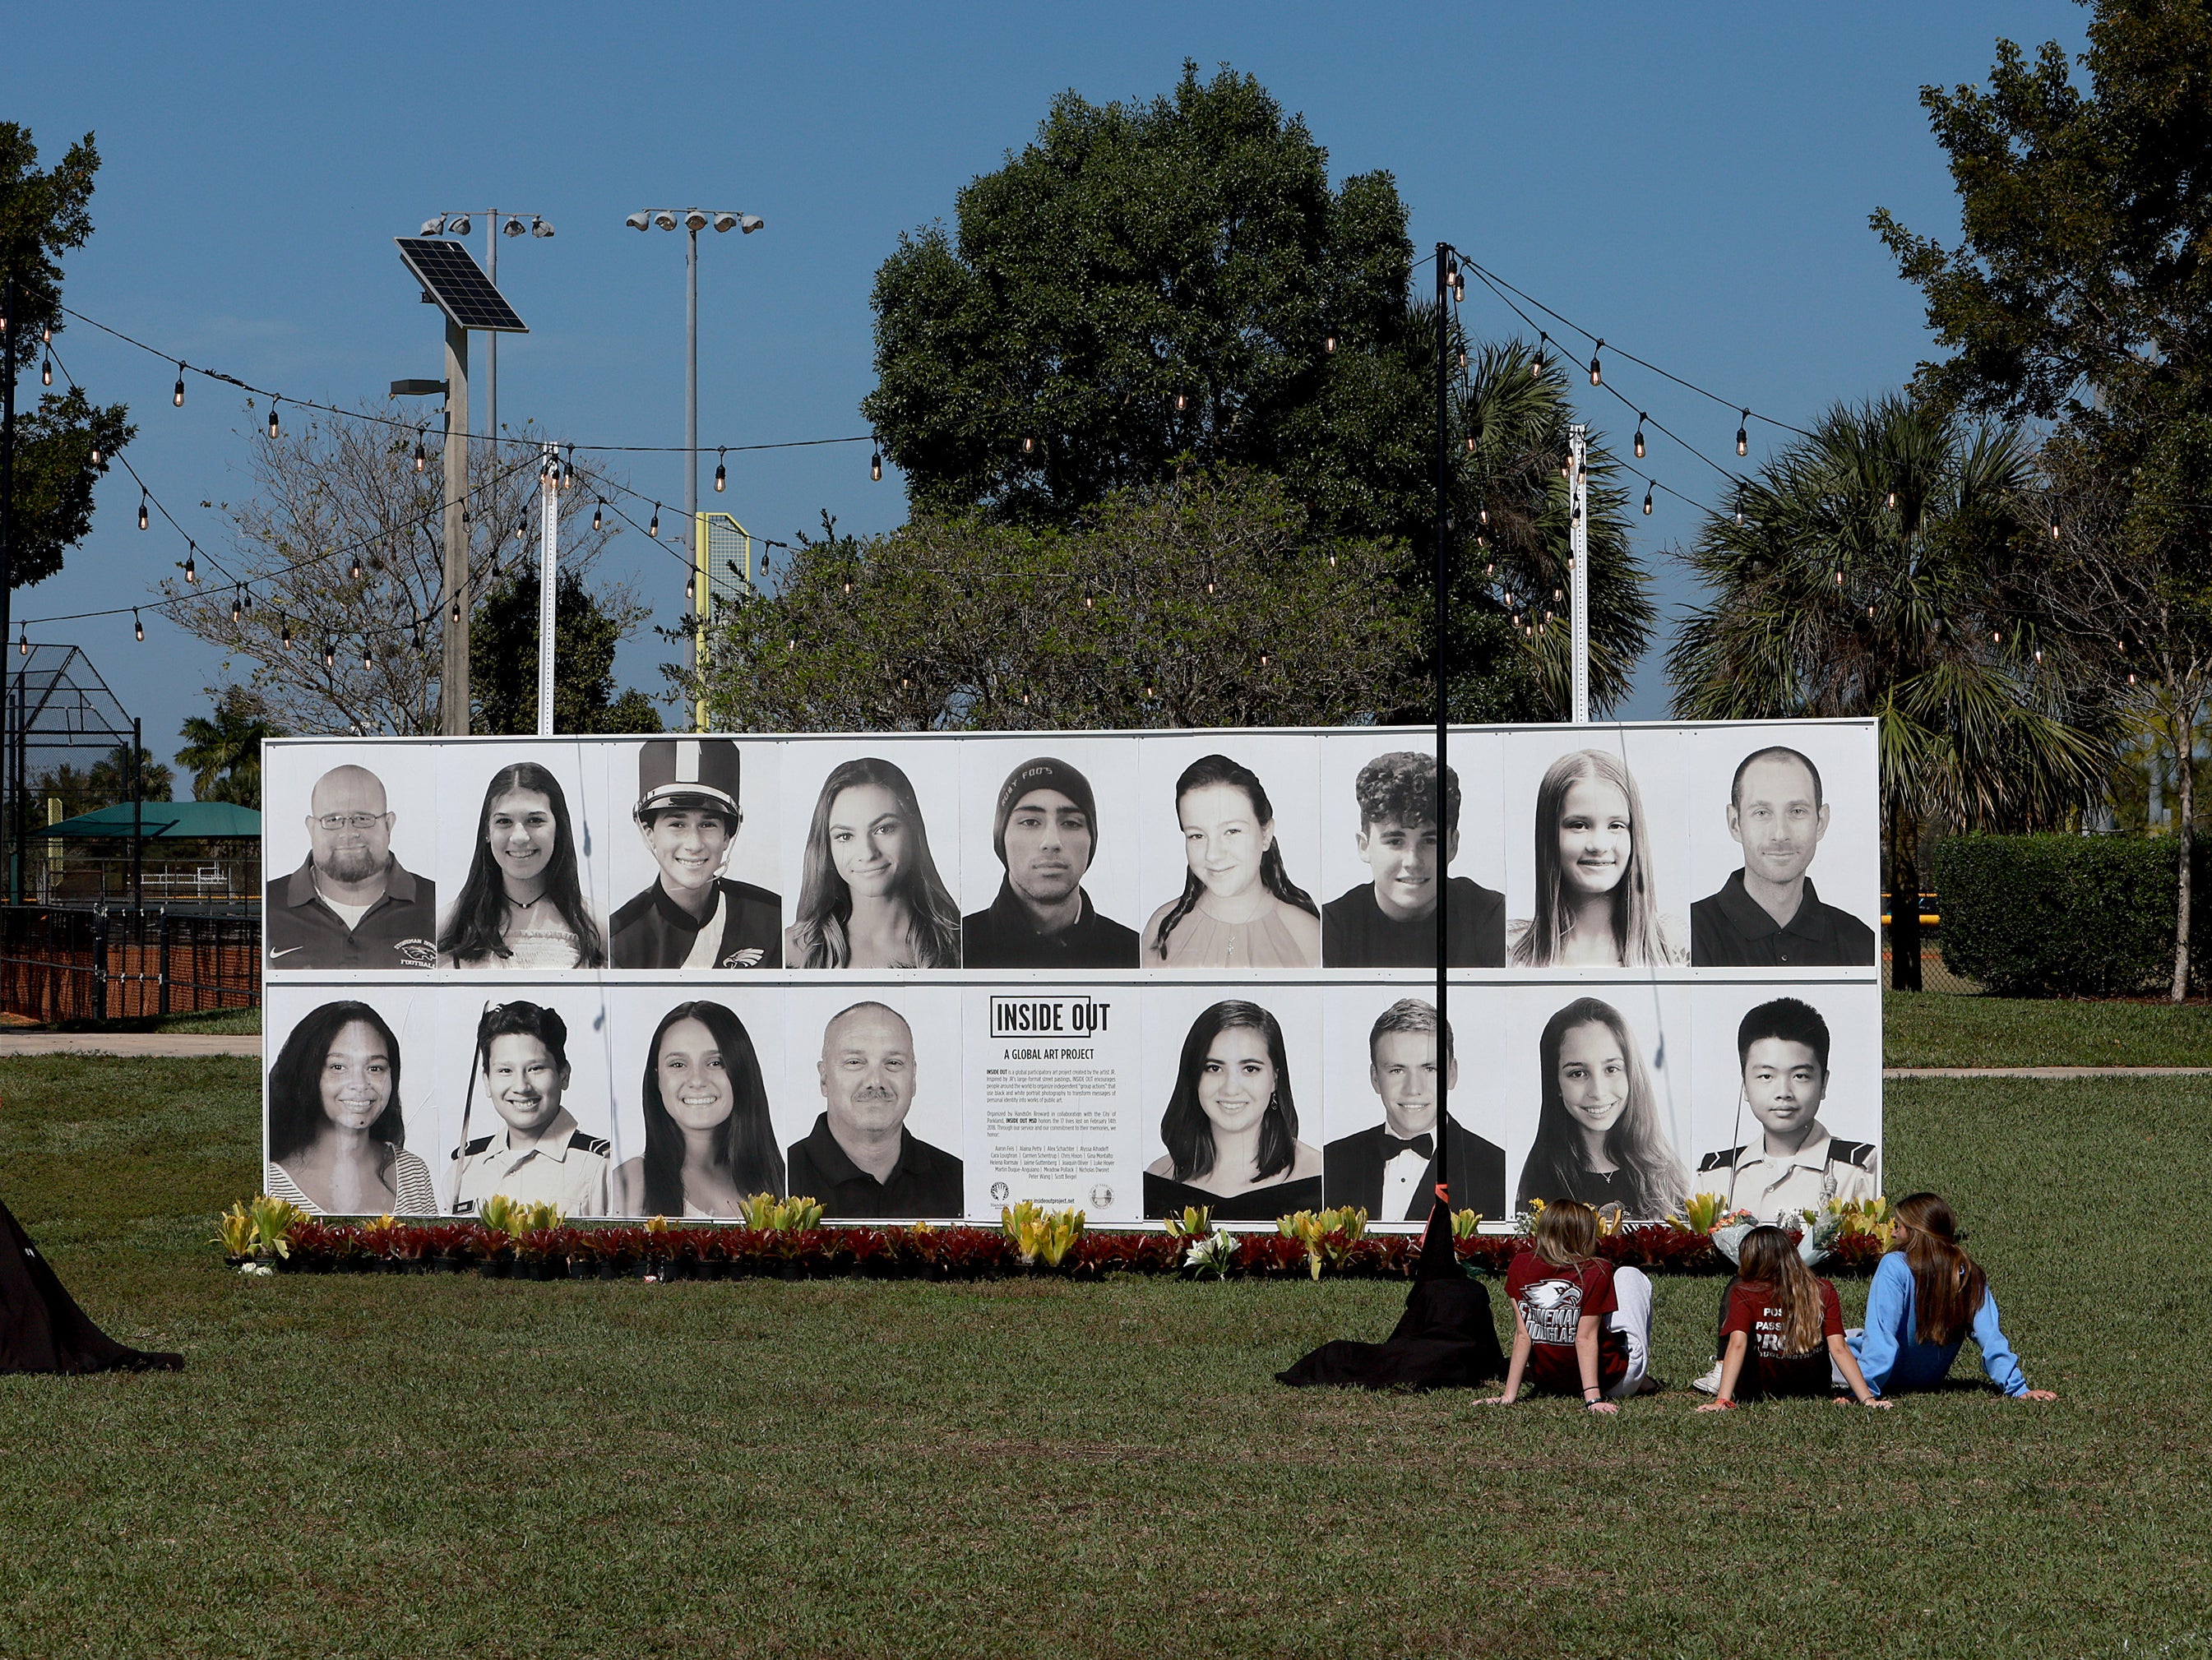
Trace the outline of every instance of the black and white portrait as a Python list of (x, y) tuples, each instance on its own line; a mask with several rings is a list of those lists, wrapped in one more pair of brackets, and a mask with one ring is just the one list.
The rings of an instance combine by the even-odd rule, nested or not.
[[(1511, 964), (1526, 968), (1644, 968), (1685, 964), (1688, 959), (1686, 929), (1668, 898), (1680, 876), (1682, 842), (1678, 769), (1686, 758), (1668, 734), (1615, 729), (1609, 743), (1556, 753), (1557, 738), (1550, 734), (1513, 734), (1509, 739), (1508, 800), (1526, 806), (1524, 862), (1510, 866), (1508, 955)], [(1553, 752), (1532, 781), (1529, 771), (1547, 751)]]
[[(1133, 745), (1075, 739), (1040, 754), (1034, 737), (1003, 741), (973, 739), (963, 745), (963, 822), (971, 829), (963, 848), (963, 891), (974, 896), (994, 892), (989, 905), (963, 918), (963, 964), (971, 969), (1127, 969), (1137, 967), (1139, 940), (1135, 929), (1121, 920), (1135, 894), (1135, 836), (1130, 804), (1137, 776)], [(1100, 808), (1101, 797), (1119, 807), (1110, 835)]]
[[(1480, 734), (1454, 740), (1440, 800), (1433, 750), (1400, 749), (1374, 754), (1372, 739), (1362, 742), (1367, 758), (1326, 800), (1330, 855), (1339, 854), (1346, 826), (1358, 861), (1358, 878), (1323, 906), (1324, 961), (1333, 968), (1435, 968), (1439, 911), (1448, 912), (1449, 965), (1455, 967), (1501, 967), (1504, 965), (1505, 896), (1465, 873), (1468, 864), (1495, 860), (1499, 749), (1494, 735)], [(1334, 763), (1347, 745), (1332, 738), (1323, 754)], [(1341, 858), (1325, 858), (1324, 869), (1341, 866)], [(1462, 787), (1463, 776), (1474, 785), (1472, 800)]]
[(266, 964), (271, 971), (430, 970), (436, 963), (437, 912), (431, 857), (438, 798), (430, 746), (404, 745), (272, 744), (269, 750), (264, 854), (267, 869), (288, 872), (267, 882), (264, 911)]
[(1690, 1037), (1686, 987), (1626, 988), (1605, 996), (1571, 996), (1569, 988), (1552, 985), (1514, 991), (1514, 1049), (1507, 1071), (1512, 1091), (1509, 1135), (1525, 1146), (1515, 1189), (1515, 1210), (1526, 1211), (1531, 1201), (1572, 1199), (1600, 1207), (1615, 1204), (1631, 1219), (1656, 1219), (1679, 1209), (1692, 1189), (1680, 1148), (1674, 1074), (1684, 1068), (1680, 1049)]
[(798, 839), (797, 914), (785, 937), (785, 965), (805, 969), (958, 968), (963, 961), (958, 900), (941, 873), (933, 846), (932, 824), (958, 845), (957, 751), (950, 745), (899, 745), (904, 759), (923, 769), (921, 783), (890, 753), (848, 754), (838, 759), (834, 745), (793, 745), (785, 763), (794, 781), (818, 776), (810, 817)]
[(447, 1084), (459, 1098), (456, 1128), (444, 1177), (452, 1213), (473, 1216), (495, 1194), (522, 1203), (551, 1202), (567, 1216), (604, 1216), (613, 1211), (611, 1177), (618, 1155), (605, 1133), (610, 1122), (610, 1037), (599, 998), (528, 985), (496, 988), (481, 1000), (449, 991), (439, 1035), (442, 1067), (466, 1071)]
[(812, 1197), (836, 1219), (941, 1219), (963, 1215), (965, 1202), (960, 1065), (961, 992), (902, 986), (859, 997), (806, 988), (786, 993), (791, 1035), (786, 1057), (787, 1098), (778, 1105), (778, 1121), (787, 1136), (787, 1178), (791, 1194)]
[[(1497, 1220), (1505, 1216), (1506, 1167), (1504, 1149), (1485, 1129), (1497, 1132), (1493, 1079), (1463, 1067), (1448, 1031), (1439, 1055), (1437, 1011), (1429, 997), (1395, 994), (1391, 988), (1344, 986), (1329, 989), (1325, 1012), (1326, 1124), (1322, 1190), (1328, 1206), (1358, 1206), (1375, 1221), (1419, 1221), (1429, 1216), (1440, 1171), (1449, 1182), (1451, 1207)], [(1461, 988), (1453, 999), (1457, 1026), (1467, 1026), (1489, 988)], [(1448, 1101), (1448, 1143), (1440, 1140), (1439, 1110)]]
[(544, 744), (496, 749), (481, 745), (452, 746), (440, 752), (440, 799), (448, 808), (440, 846), (440, 891), (447, 897), (440, 916), (438, 962), (441, 967), (478, 971), (596, 969), (608, 965), (606, 914), (599, 879), (604, 858), (586, 854), (593, 836), (587, 818), (601, 806), (581, 784), (576, 745)]
[[(266, 1009), (267, 1030), (277, 1046), (266, 1078), (264, 1191), (315, 1215), (432, 1215), (440, 1208), (428, 1164), (409, 1143), (408, 1109), (402, 1083), (409, 1049), (420, 1072), (434, 1061), (428, 996), (380, 988), (362, 994), (332, 994), (333, 988), (271, 988)], [(416, 1146), (430, 1145), (435, 1111), (416, 1110)], [(418, 1076), (416, 1088), (422, 1102), (429, 1098), (425, 1079)]]
[[(609, 1007), (617, 1023), (615, 1118), (626, 1127), (625, 1146), (637, 1149), (616, 1167), (613, 1177), (614, 1209), (624, 1216), (710, 1218), (738, 1217), (746, 1199), (763, 1193), (781, 1197), (787, 1194), (786, 1169), (769, 1105), (769, 1079), (781, 1075), (781, 1009), (775, 999), (747, 992), (672, 1001), (666, 989), (623, 987), (611, 994)], [(732, 1004), (740, 1000), (752, 1012), (750, 1018)], [(625, 1083), (635, 1099), (623, 1099)]]
[[(1218, 1219), (1267, 1219), (1322, 1203), (1322, 1164), (1314, 1094), (1320, 1078), (1319, 992), (1304, 987), (1270, 987), (1268, 1005), (1238, 998), (1206, 1000), (1184, 1023), (1182, 1010), (1208, 994), (1184, 987), (1147, 997), (1146, 1073), (1160, 1107), (1158, 1155), (1144, 1171), (1145, 1213), (1154, 1217), (1177, 1213), (1193, 1206), (1210, 1207)], [(1307, 1091), (1307, 1105), (1301, 1110), (1300, 1085)]]
[[(776, 746), (715, 738), (658, 738), (611, 750), (605, 787), (629, 800), (628, 827), (619, 834), (617, 868), (626, 892), (633, 881), (645, 884), (615, 910), (611, 927), (611, 964), (616, 969), (672, 970), (773, 969), (781, 963), (781, 903), (776, 892), (748, 876), (766, 876), (773, 868), (776, 812)], [(624, 778), (614, 770), (622, 760), (634, 757), (634, 775)]]
[[(1871, 920), (1854, 909), (1879, 901), (1879, 842), (1870, 743), (1857, 727), (1801, 726), (1774, 730), (1775, 741), (1759, 741), (1756, 728), (1713, 727), (1695, 733), (1697, 796), (1694, 837), (1700, 879), (1711, 883), (1717, 868), (1726, 872), (1692, 907), (1692, 961), (1695, 966), (1738, 969), (1870, 967), (1876, 964), (1880, 943)], [(1833, 899), (1815, 886), (1813, 868), (1817, 862)]]
[(1310, 739), (1239, 737), (1245, 759), (1224, 753), (1202, 739), (1146, 739), (1142, 755), (1146, 891), (1162, 897), (1142, 929), (1141, 963), (1147, 969), (1301, 969), (1321, 965), (1322, 926), (1318, 904), (1295, 874), (1317, 880), (1317, 747)]

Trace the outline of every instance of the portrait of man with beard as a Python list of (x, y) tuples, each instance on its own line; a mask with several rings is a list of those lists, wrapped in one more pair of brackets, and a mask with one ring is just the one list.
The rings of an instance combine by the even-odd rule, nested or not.
[(1081, 885), (1095, 857), (1098, 834), (1094, 792), (1086, 775), (1061, 759), (1042, 756), (1017, 766), (1001, 786), (995, 806), (993, 848), (1006, 873), (992, 906), (963, 918), (964, 966), (970, 968), (1134, 968), (1138, 964), (1139, 938), (1134, 930), (1099, 914)]
[(311, 843), (308, 858), (298, 870), (268, 883), (264, 911), (267, 965), (276, 970), (431, 969), (436, 958), (435, 896), (433, 881), (405, 870), (391, 853), (396, 815), (389, 810), (384, 785), (376, 775), (356, 764), (342, 764), (324, 774), (313, 787), (306, 825)]
[(963, 1161), (915, 1137), (904, 1128), (916, 1091), (915, 1051), (911, 1027), (900, 1013), (880, 1002), (863, 1001), (841, 1011), (826, 1025), (817, 1072), (826, 1107), (806, 1137), (789, 1147), (787, 1162), (789, 1192), (817, 1198), (829, 1218), (842, 1219), (957, 1218), (963, 1213)]

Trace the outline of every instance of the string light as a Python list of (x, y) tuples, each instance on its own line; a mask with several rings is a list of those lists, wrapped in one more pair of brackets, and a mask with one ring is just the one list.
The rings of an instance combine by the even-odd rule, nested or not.
[(460, 601), (457, 594), (453, 599), (450, 605), (450, 620), (458, 625), (461, 618), (461, 609)]
[(184, 579), (187, 584), (197, 584), (197, 576), (195, 557), (197, 550), (188, 539), (188, 555), (183, 569)]
[(1176, 394), (1175, 404), (1176, 411), (1179, 414), (1186, 411), (1188, 404), (1187, 394), (1179, 390)]
[(19, 635), (19, 656), (27, 656), (29, 649), (27, 625), (25, 625)]
[(1540, 377), (1545, 366), (1547, 349), (1549, 344), (1547, 333), (1539, 330), (1539, 348), (1531, 363), (1530, 372), (1532, 378)]
[(882, 467), (880, 450), (872, 451), (870, 467), (872, 481), (880, 482), (882, 477)]
[(173, 391), (173, 406), (182, 407), (185, 400), (185, 392), (184, 377), (185, 365), (180, 360), (178, 365), (178, 374)]
[(1740, 457), (1747, 456), (1747, 423), (1750, 412), (1747, 408), (1741, 410), (1741, 420), (1744, 423), (1740, 425), (1735, 440), (1736, 454)]
[(1022, 452), (1025, 456), (1035, 453), (1036, 441), (1033, 435), (1025, 434), (1021, 440)]
[(423, 640), (422, 629), (422, 619), (418, 617), (413, 620), (411, 630), (411, 643), (414, 650), (420, 652), (423, 647)]
[(231, 621), (234, 626), (241, 620), (241, 606), (238, 595), (234, 593), (233, 598), (231, 610)]
[(724, 459), (726, 453), (718, 451), (718, 463), (714, 477), (714, 489), (716, 493), (725, 493), (726, 486), (726, 471)]
[(1331, 334), (1325, 338), (1325, 352), (1329, 355), (1334, 355), (1337, 349), (1337, 336)]
[(137, 526), (142, 531), (148, 529), (149, 521), (147, 493), (142, 485), (142, 499), (137, 515)]
[(1649, 516), (1653, 513), (1655, 484), (1648, 484), (1646, 495), (1644, 499), (1642, 510), (1644, 516)]
[(349, 575), (349, 580), (357, 582), (361, 581), (362, 576), (362, 563), (357, 550), (351, 558)]
[(412, 457), (413, 470), (419, 475), (427, 470), (427, 455), (422, 439), (422, 430), (418, 429)]
[(325, 647), (324, 655), (326, 668), (335, 668), (335, 642), (326, 636)]
[(519, 514), (514, 533), (515, 538), (519, 543), (526, 537), (527, 520), (526, 514)]
[(143, 642), (145, 636), (143, 623), (137, 608), (133, 606), (134, 630), (137, 641)]
[(289, 651), (293, 647), (293, 638), (288, 617), (280, 616), (281, 635), (281, 644), (283, 648)]
[(362, 650), (362, 666), (364, 671), (371, 669), (373, 665), (370, 648), (368, 640), (364, 636)]
[(1888, 491), (1887, 497), (1887, 510), (1895, 512), (1897, 506), (1897, 496), (1896, 492), (1893, 488)]
[(1601, 337), (1596, 341), (1589, 368), (1589, 385), (1595, 388), (1602, 385), (1600, 356), (1604, 345), (1604, 340)]
[(648, 535), (657, 538), (659, 532), (659, 504), (656, 502), (648, 528)]
[(1269, 666), (1269, 654), (1263, 650), (1259, 655), (1259, 666), (1264, 669)]
[(1465, 447), (1468, 453), (1474, 453), (1476, 448), (1477, 441), (1474, 434), (1470, 433), (1465, 437)]
[(2060, 527), (2058, 522), (2055, 520), (2051, 522), (2050, 530), (2051, 538), (2055, 544), (2060, 540)]
[(1639, 459), (1644, 459), (1646, 452), (1644, 423), (1648, 418), (1648, 415), (1639, 410), (1634, 440), (1634, 456)]
[(96, 468), (101, 465), (102, 451), (99, 441), (95, 438), (92, 442), (90, 453), (90, 464)]
[(276, 402), (272, 400), (270, 408), (267, 427), (267, 437), (272, 442), (278, 439), (280, 435), (280, 424)]
[(601, 531), (604, 503), (603, 500), (596, 498), (592, 527), (594, 532)]
[(42, 384), (49, 387), (52, 383), (52, 366), (50, 353), (45, 358), (42, 367)]

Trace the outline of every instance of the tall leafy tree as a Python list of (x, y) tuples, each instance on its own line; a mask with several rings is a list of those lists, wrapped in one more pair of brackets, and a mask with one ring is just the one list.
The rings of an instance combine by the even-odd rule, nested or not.
[[(0, 375), (17, 386), (13, 465), (12, 534), (6, 552), (6, 578), (11, 588), (33, 584), (61, 570), (65, 554), (90, 532), (94, 486), (136, 432), (122, 404), (99, 406), (57, 374), (58, 390), (46, 389), (45, 339), (63, 335), (61, 256), (84, 244), (93, 232), (89, 205), (100, 160), (91, 134), (85, 135), (49, 170), (38, 169), (39, 152), (27, 127), (0, 121), (0, 292), (12, 277), (15, 299), (8, 327), (0, 335)], [(21, 381), (34, 371), (40, 374), (37, 400), (26, 408)]]
[(1742, 515), (1711, 514), (1686, 556), (1712, 597), (1686, 619), (1668, 655), (1676, 714), (1683, 719), (1875, 717), (1892, 909), (1893, 983), (1919, 989), (1919, 840), (1929, 820), (1974, 829), (2021, 830), (2054, 823), (2100, 789), (2114, 732), (2108, 708), (2062, 672), (2070, 636), (2050, 607), (2043, 496), (2032, 447), (2016, 429), (1966, 426), (1899, 395), (1832, 410), (1808, 437), (1781, 450), (1741, 493)]
[(224, 801), (258, 810), (261, 804), (260, 747), (264, 740), (286, 735), (283, 727), (271, 720), (264, 704), (250, 689), (234, 684), (223, 687), (216, 696), (212, 714), (185, 717), (179, 733), (185, 741), (177, 752), (177, 762), (192, 771), (194, 799), (202, 801)]
[(1328, 531), (1409, 535), (1421, 521), (1433, 416), (1426, 417), (1407, 299), (1412, 255), (1403, 206), (1389, 174), (1374, 172), (1330, 185), (1325, 149), (1251, 77), (1224, 68), (1207, 81), (1188, 62), (1174, 93), (1147, 102), (1092, 104), (1070, 91), (1056, 100), (1030, 145), (958, 193), (953, 229), (936, 223), (903, 236), (873, 285), (878, 385), (862, 404), (923, 513), (985, 512), (1023, 523), (1068, 525), (1114, 491), (1152, 486), (1188, 463), (1275, 472)]
[[(2131, 597), (2128, 611), (2103, 617), (2106, 633), (2133, 635), (2142, 647), (2127, 673), (2166, 713), (2152, 723), (2173, 745), (2176, 776), (2185, 777), (2212, 646), (2212, 12), (2199, 0), (2098, 0), (2078, 64), (2053, 42), (2031, 58), (2003, 40), (1986, 85), (1921, 89), (1960, 200), (1963, 237), (1955, 247), (1912, 232), (1881, 210), (1872, 223), (1926, 300), (1928, 320), (1949, 356), (1922, 367), (1920, 386), (1938, 402), (1988, 414), (2051, 421), (2071, 477), (2097, 480), (2099, 543), (2084, 558)], [(2192, 822), (2181, 814), (2175, 997), (2186, 992)]]
[(707, 685), (712, 725), (728, 730), (994, 729), (1334, 724), (1370, 720), (1420, 695), (1415, 675), (1425, 614), (1407, 595), (1402, 544), (1320, 536), (1280, 482), (1263, 475), (1192, 471), (1181, 479), (1106, 497), (1076, 529), (1010, 525), (981, 517), (921, 518), (884, 537), (813, 538), (798, 549), (774, 590), (724, 610), (712, 629)]
[[(556, 569), (554, 726), (560, 733), (658, 733), (663, 723), (652, 699), (635, 688), (617, 692), (614, 665), (617, 646), (639, 623), (643, 607), (621, 595), (605, 604), (573, 569)], [(535, 560), (509, 568), (477, 608), (471, 633), (472, 730), (485, 733), (526, 733), (537, 731), (540, 572)]]

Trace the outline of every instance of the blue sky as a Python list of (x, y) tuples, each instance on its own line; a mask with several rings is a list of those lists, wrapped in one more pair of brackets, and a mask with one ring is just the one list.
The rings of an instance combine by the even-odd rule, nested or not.
[[(675, 445), (683, 438), (682, 239), (622, 228), (633, 208), (695, 203), (762, 214), (769, 228), (702, 245), (701, 440), (733, 445), (855, 434), (871, 376), (869, 281), (902, 230), (949, 215), (958, 187), (1026, 142), (1060, 89), (1102, 101), (1166, 91), (1186, 57), (1253, 72), (1328, 150), (1335, 175), (1389, 168), (1410, 206), (1417, 247), (1442, 237), (1612, 343), (1785, 421), (1898, 385), (1928, 350), (1920, 306), (1865, 224), (1878, 204), (1918, 229), (1952, 234), (1956, 209), (1917, 89), (1983, 77), (1999, 36), (2080, 46), (2084, 12), (2055, 0), (1936, 5), (1509, 8), (1487, 5), (739, 6), (72, 6), (58, 19), (66, 49), (14, 54), (0, 70), (0, 116), (29, 124), (50, 161), (88, 129), (103, 152), (94, 240), (69, 263), (69, 304), (176, 355), (301, 397), (349, 404), (401, 375), (440, 374), (440, 334), (389, 241), (442, 209), (499, 204), (551, 219), (557, 238), (503, 243), (501, 283), (533, 329), (501, 350), (501, 418), (532, 418), (579, 442)], [(142, 429), (131, 459), (206, 546), (225, 543), (217, 503), (245, 491), (242, 404), (197, 381), (183, 411), (168, 405), (173, 369), (75, 327), (64, 341), (70, 369), (100, 399), (127, 399)], [(865, 446), (732, 459), (727, 506), (757, 532), (787, 540), (827, 507), (844, 530), (884, 530), (904, 517), (896, 478), (870, 483)], [(151, 620), (141, 646), (125, 617), (33, 628), (33, 636), (83, 645), (162, 754), (223, 666), (218, 654)], [(15, 598), (30, 618), (141, 599), (183, 553), (173, 538), (135, 530), (135, 490), (117, 474), (106, 484), (94, 532), (63, 574)], [(1715, 458), (1731, 462), (1735, 415), (1620, 364), (1607, 378)], [(1635, 526), (1669, 611), (1694, 597), (1667, 556), (1692, 521), (1678, 502)], [(671, 621), (681, 610), (682, 571), (634, 536), (609, 555)], [(1649, 465), (1667, 484), (1712, 501), (1718, 475), (1662, 442)], [(681, 502), (677, 458), (636, 457), (629, 477), (647, 495)], [(658, 691), (663, 643), (648, 635), (623, 654), (624, 678)], [(1479, 334), (1512, 331), (1516, 321), (1471, 288), (1466, 316)], [(1664, 684), (1649, 661), (1626, 714), (1663, 716)], [(1626, 411), (1597, 392), (1589, 413), (1608, 433)]]

